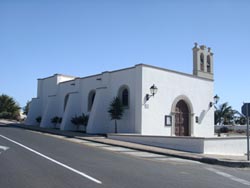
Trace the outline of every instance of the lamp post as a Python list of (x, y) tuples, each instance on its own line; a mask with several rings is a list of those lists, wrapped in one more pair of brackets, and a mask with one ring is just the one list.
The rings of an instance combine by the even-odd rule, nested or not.
[(217, 94), (213, 97), (214, 101), (215, 102), (210, 102), (209, 104), (210, 108), (215, 104), (217, 104), (219, 100), (220, 99), (218, 95)]
[(151, 96), (150, 94), (146, 94), (146, 100), (147, 102), (150, 98), (151, 97), (155, 95), (157, 93), (158, 89), (155, 85), (154, 83), (150, 88), (150, 90)]

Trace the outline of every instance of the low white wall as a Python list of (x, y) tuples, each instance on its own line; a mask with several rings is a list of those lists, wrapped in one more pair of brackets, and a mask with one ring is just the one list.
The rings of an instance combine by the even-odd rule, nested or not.
[(207, 154), (214, 154), (233, 155), (243, 155), (247, 153), (247, 141), (246, 137), (242, 136), (244, 137), (231, 137), (213, 138), (209, 138), (205, 139), (204, 146), (204, 153)]
[(178, 150), (187, 151), (197, 153), (203, 153), (203, 145), (204, 138), (184, 137), (178, 137), (158, 136), (151, 136), (141, 135), (121, 134), (108, 134), (108, 138), (113, 139), (130, 142), (148, 145), (153, 146)]
[(198, 153), (208, 154), (227, 155), (237, 155), (242, 156), (246, 154), (246, 137), (222, 137), (214, 138), (192, 137), (180, 137), (158, 136), (148, 136), (144, 135), (126, 134), (108, 134), (108, 138), (118, 140), (136, 143), (165, 148), (184, 151)]

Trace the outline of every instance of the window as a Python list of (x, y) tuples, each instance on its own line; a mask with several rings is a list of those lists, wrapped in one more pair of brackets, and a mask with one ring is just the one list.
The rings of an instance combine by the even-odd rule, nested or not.
[(66, 108), (68, 102), (69, 94), (67, 94), (64, 99), (64, 112)]
[(204, 55), (205, 54), (201, 53), (200, 58), (200, 70), (203, 71), (204, 71)]
[(96, 92), (93, 90), (89, 92), (88, 99), (88, 111), (91, 111), (94, 101)]
[(123, 106), (128, 106), (128, 89), (124, 89), (122, 93), (122, 102)]
[(123, 106), (126, 108), (127, 107), (128, 109), (129, 105), (129, 90), (127, 86), (123, 86), (119, 89), (119, 93), (118, 95), (121, 101)]
[(208, 54), (207, 59), (207, 72), (210, 73), (211, 73), (211, 63), (210, 60), (211, 62), (210, 57)]

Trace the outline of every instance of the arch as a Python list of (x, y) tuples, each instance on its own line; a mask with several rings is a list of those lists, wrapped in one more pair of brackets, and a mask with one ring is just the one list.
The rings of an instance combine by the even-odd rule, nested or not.
[(179, 136), (189, 136), (193, 135), (193, 115), (194, 115), (193, 111), (193, 107), (191, 102), (188, 97), (184, 96), (186, 95), (181, 95), (177, 97), (176, 97), (173, 103), (171, 108), (172, 122), (172, 135)]
[(200, 55), (200, 70), (203, 71), (204, 71), (204, 54), (202, 52)]
[(118, 96), (121, 101), (123, 106), (126, 108), (130, 107), (129, 106), (129, 94), (130, 96), (129, 87), (126, 85), (124, 85), (120, 87), (118, 92)]
[(69, 94), (67, 94), (64, 99), (64, 112), (65, 110), (68, 102), (69, 96)]
[(91, 111), (94, 101), (96, 93), (96, 91), (95, 90), (91, 90), (89, 93), (88, 98), (88, 111)]
[(175, 112), (175, 108), (177, 104), (180, 100), (184, 100), (187, 104), (189, 111), (192, 115), (193, 111), (193, 107), (192, 104), (190, 100), (187, 96), (183, 95), (179, 95), (181, 96), (176, 97), (173, 103), (171, 108), (171, 112), (174, 113)]
[(210, 73), (211, 73), (211, 60), (210, 55), (207, 55), (207, 72)]

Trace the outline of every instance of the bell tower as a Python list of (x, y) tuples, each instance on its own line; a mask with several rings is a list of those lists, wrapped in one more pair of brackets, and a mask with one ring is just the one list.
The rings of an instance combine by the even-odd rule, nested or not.
[(209, 79), (213, 80), (213, 53), (211, 52), (211, 48), (208, 48), (204, 45), (198, 46), (198, 45), (196, 42), (195, 45), (193, 48), (193, 75), (200, 77)]

